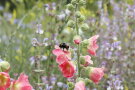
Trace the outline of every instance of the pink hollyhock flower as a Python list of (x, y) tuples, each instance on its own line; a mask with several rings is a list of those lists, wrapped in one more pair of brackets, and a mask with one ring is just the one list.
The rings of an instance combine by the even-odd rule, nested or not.
[(84, 66), (88, 66), (89, 64), (93, 64), (93, 61), (92, 61), (90, 56), (88, 55), (84, 56), (83, 56), (85, 60), (85, 62)]
[(32, 90), (32, 86), (30, 84), (28, 80), (28, 76), (22, 73), (18, 79), (18, 80), (13, 81), (11, 85), (11, 90)]
[(74, 90), (86, 90), (85, 85), (86, 84), (82, 81), (80, 81), (76, 83), (75, 86)]
[(10, 78), (8, 74), (9, 73), (1, 72), (0, 73), (0, 90), (7, 90), (5, 89), (9, 88), (10, 84)]
[(92, 81), (96, 84), (98, 84), (98, 83), (102, 78), (104, 75), (104, 71), (103, 73), (104, 69), (102, 68), (96, 68), (92, 67), (90, 73), (90, 75), (89, 76)]
[(74, 76), (75, 70), (75, 66), (72, 62), (68, 61), (65, 61), (65, 62), (59, 65), (59, 67), (62, 72), (64, 77), (69, 78)]
[(58, 64), (62, 64), (63, 62), (68, 61), (68, 59), (66, 55), (64, 54), (59, 54), (61, 55), (57, 56), (56, 61)]
[(95, 56), (96, 55), (96, 51), (98, 48), (98, 47), (97, 43), (96, 43), (99, 36), (100, 35), (96, 35), (94, 36), (89, 39), (88, 38), (89, 43), (88, 47), (87, 45), (88, 51), (90, 54)]
[(67, 59), (71, 59), (71, 52), (63, 50), (58, 46), (56, 45), (54, 50), (51, 52), (55, 55), (58, 56), (62, 54), (64, 54), (69, 58)]
[(80, 44), (81, 42), (81, 37), (79, 36), (75, 36), (73, 41), (74, 41), (75, 44)]
[(74, 41), (75, 44), (80, 44), (81, 40), (77, 39), (75, 40)]

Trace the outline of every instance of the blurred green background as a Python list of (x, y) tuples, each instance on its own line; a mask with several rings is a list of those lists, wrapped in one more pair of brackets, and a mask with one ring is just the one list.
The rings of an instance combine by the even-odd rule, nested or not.
[[(52, 39), (55, 34), (58, 34), (57, 39), (59, 42), (67, 42), (72, 46), (74, 47), (72, 40), (74, 35), (71, 30), (65, 31), (65, 26), (68, 19), (64, 20), (57, 20), (56, 17), (58, 15), (65, 9), (67, 4), (72, 0), (0, 0), (0, 58), (1, 58), (10, 62), (11, 64), (11, 69), (10, 73), (11, 77), (16, 78), (15, 73), (19, 73), (23, 72), (27, 73), (30, 77), (30, 81), (34, 84), (33, 79), (35, 82), (36, 78), (33, 74), (32, 70), (33, 70), (34, 66), (30, 64), (29, 58), (35, 55), (39, 55), (39, 54), (43, 55), (48, 56), (47, 60), (42, 61), (42, 69), (44, 69), (46, 73), (56, 75), (59, 78), (58, 81), (67, 81), (63, 78), (61, 78), (60, 74), (61, 74), (59, 70), (58, 69), (57, 64), (54, 62), (55, 58), (51, 53), (51, 51), (54, 47), (55, 43), (55, 39), (56, 38)], [(122, 7), (124, 11), (122, 12), (125, 12), (128, 5), (131, 6), (135, 5), (135, 1), (133, 0), (87, 0), (87, 3), (85, 8), (81, 8), (80, 10), (82, 14), (86, 16), (87, 20), (85, 21), (89, 23), (90, 29), (81, 35), (85, 38), (88, 38), (93, 35), (96, 34), (100, 33), (104, 35), (101, 29), (105, 29), (110, 26), (104, 25), (100, 25), (101, 16), (101, 12), (97, 3), (97, 2), (102, 1), (102, 6), (101, 8), (106, 12), (109, 19), (113, 20), (115, 16), (115, 11), (112, 2), (113, 1), (120, 6), (123, 5)], [(121, 62), (125, 63), (129, 63), (129, 66), (123, 67), (123, 66), (120, 68), (125, 68), (127, 69), (123, 72), (126, 73), (130, 70), (133, 71), (135, 70), (135, 64), (132, 65), (131, 63), (134, 63), (135, 54), (131, 52), (134, 50), (134, 46), (132, 47), (128, 46), (127, 48), (126, 45), (128, 43), (132, 43), (131, 40), (135, 41), (132, 37), (132, 33), (135, 32), (135, 26), (134, 19), (129, 18), (124, 21), (128, 24), (128, 28), (126, 32), (122, 31), (122, 30), (117, 32), (122, 33), (122, 36), (118, 36), (119, 40), (122, 41), (123, 55), (125, 55), (129, 57), (123, 61)], [(130, 74), (126, 75), (122, 74), (124, 78), (123, 82), (124, 90), (133, 90), (133, 89), (135, 85), (134, 77), (134, 73)], [(50, 46), (38, 48), (34, 48), (31, 43), (33, 37), (34, 38), (39, 38), (40, 42), (41, 41), (45, 38), (50, 38), (48, 39), (51, 40), (46, 42), (52, 45)], [(42, 35), (37, 36), (35, 33), (37, 27), (35, 25), (39, 23), (43, 24), (42, 25), (42, 29), (46, 32)], [(106, 59), (102, 58), (102, 60), (96, 61), (95, 60), (96, 64), (95, 66), (99, 65), (103, 60), (105, 60), (110, 63), (107, 68), (111, 68), (111, 62)], [(107, 74), (106, 73), (105, 81), (101, 84), (99, 86), (95, 86), (98, 90), (102, 90), (100, 88), (104, 85), (105, 85), (108, 78)], [(48, 73), (49, 68), (53, 63), (54, 67), (54, 71), (53, 69), (50, 73)], [(46, 4), (51, 5), (49, 6), (53, 9), (48, 10), (46, 10)], [(89, 22), (89, 19), (93, 19), (94, 17), (95, 22), (93, 23)], [(103, 39), (100, 39), (99, 44), (105, 39), (101, 37)], [(120, 61), (116, 61), (116, 63), (121, 63)], [(99, 56), (95, 58), (99, 59)], [(123, 4), (125, 4), (125, 8), (124, 6)], [(107, 73), (111, 72), (108, 71)], [(51, 4), (54, 3), (56, 4)], [(53, 7), (55, 8), (54, 10)]]

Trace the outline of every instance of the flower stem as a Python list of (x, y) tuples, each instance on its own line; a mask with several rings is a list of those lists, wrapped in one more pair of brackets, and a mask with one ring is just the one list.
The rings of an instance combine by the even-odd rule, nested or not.
[[(39, 71), (40, 69), (40, 60), (38, 58), (38, 65), (37, 63), (38, 67), (37, 65)], [(38, 83), (40, 83), (40, 73), (38, 73)]]
[[(77, 47), (77, 51), (78, 49), (77, 54), (77, 61), (78, 73), (78, 77), (80, 77), (80, 45), (78, 43)], [(79, 34), (78, 21), (77, 17), (76, 16), (75, 21), (75, 26), (77, 34), (78, 36)], [(76, 5), (75, 11), (79, 10), (78, 9), (78, 2)], [(76, 1), (79, 2), (79, 1), (80, 0)]]
[(78, 77), (80, 77), (80, 45), (78, 43), (78, 49), (77, 56), (78, 58), (77, 59), (78, 71)]

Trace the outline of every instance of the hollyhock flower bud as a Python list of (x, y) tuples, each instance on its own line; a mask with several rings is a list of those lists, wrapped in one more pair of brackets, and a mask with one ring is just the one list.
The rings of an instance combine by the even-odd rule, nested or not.
[(10, 78), (8, 74), (9, 73), (1, 72), (0, 73), (0, 90), (7, 90), (8, 87), (9, 89), (10, 83)]
[(69, 20), (67, 24), (67, 26), (72, 28), (73, 26), (74, 28), (75, 22), (73, 20)]
[(96, 55), (96, 51), (98, 48), (98, 47), (97, 43), (96, 43), (99, 36), (100, 35), (96, 35), (94, 36), (89, 39), (88, 38), (89, 43), (88, 47), (87, 45), (88, 51), (90, 54), (95, 56)]
[(86, 47), (90, 44), (89, 43), (88, 39), (86, 39), (81, 42), (82, 43), (82, 47), (84, 48), (88, 48)]
[(77, 0), (72, 0), (71, 2), (74, 6), (77, 2)]
[(75, 83), (71, 82), (66, 83), (68, 84), (68, 88), (70, 89), (67, 90), (73, 90), (74, 86), (74, 84)]
[(104, 75), (104, 68), (98, 68), (92, 67), (88, 67), (87, 69), (90, 80), (91, 80), (96, 84), (98, 84), (100, 80), (101, 80)]
[(82, 22), (86, 19), (84, 15), (81, 15), (78, 19), (79, 22)]
[(59, 65), (59, 67), (62, 72), (64, 77), (69, 78), (73, 77), (75, 72), (75, 66), (72, 62), (68, 61), (65, 61), (65, 62)]
[(73, 10), (74, 8), (75, 7), (71, 4), (68, 4), (67, 7), (68, 10)]
[(80, 11), (76, 11), (78, 12), (75, 12), (75, 16), (78, 18), (82, 17), (81, 16), (81, 15)]
[(74, 90), (86, 90), (85, 85), (86, 84), (82, 81), (80, 81), (76, 83), (75, 86)]
[(80, 44), (81, 42), (81, 37), (77, 35), (78, 36), (75, 36), (73, 40), (75, 44)]
[(2, 72), (8, 72), (10, 68), (10, 64), (6, 61), (1, 61), (0, 63), (0, 67)]
[(93, 61), (92, 61), (90, 56), (88, 55), (84, 56), (79, 57), (81, 58), (80, 61), (81, 59), (81, 64), (85, 66), (88, 66), (89, 64), (93, 64)]
[(79, 5), (85, 5), (86, 3), (86, 1), (84, 0), (79, 0)]
[(81, 29), (84, 30), (88, 30), (89, 28), (88, 24), (84, 23), (83, 25), (82, 23)]
[(93, 86), (93, 83), (89, 78), (85, 78), (85, 81), (84, 79), (86, 86), (88, 85), (92, 86), (91, 85)]
[(84, 81), (84, 78), (78, 77), (76, 80), (76, 82), (83, 81)]
[(19, 80), (16, 80), (11, 83), (10, 90), (32, 90), (32, 86), (30, 84), (28, 80), (28, 76), (22, 73), (18, 79)]

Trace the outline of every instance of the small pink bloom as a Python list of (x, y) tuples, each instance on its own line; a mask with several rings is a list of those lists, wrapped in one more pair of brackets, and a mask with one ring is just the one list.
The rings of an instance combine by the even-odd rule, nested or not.
[(74, 76), (75, 71), (75, 67), (72, 62), (68, 61), (65, 61), (65, 62), (59, 65), (59, 67), (63, 74), (63, 76), (69, 78)]
[(75, 44), (80, 44), (81, 40), (77, 39), (75, 40), (74, 41)]
[(28, 80), (28, 76), (22, 73), (18, 79), (18, 80), (13, 81), (11, 85), (11, 90), (32, 90), (32, 86), (30, 84)]
[(63, 50), (58, 46), (56, 45), (54, 50), (51, 52), (55, 55), (58, 56), (62, 54), (64, 54), (69, 58), (67, 59), (71, 59), (71, 52)]
[(103, 73), (104, 69), (102, 68), (91, 68), (91, 70), (90, 75), (89, 75), (91, 80), (95, 83), (98, 84), (98, 83), (102, 78), (104, 75), (104, 71)]
[(88, 49), (88, 53), (94, 56), (96, 56), (96, 50), (91, 48), (92, 49)]
[(59, 54), (61, 55), (57, 56), (56, 61), (58, 64), (62, 64), (63, 62), (68, 61), (68, 59), (66, 55), (64, 54)]
[(75, 44), (80, 44), (81, 42), (81, 37), (77, 35), (77, 36), (74, 37), (74, 40), (73, 40)]
[(76, 83), (75, 86), (74, 90), (86, 90), (85, 85), (86, 84), (82, 81), (80, 81)]
[(90, 56), (88, 55), (84, 56), (83, 56), (85, 60), (85, 62), (84, 66), (88, 66), (89, 64), (93, 64), (93, 61), (92, 61)]
[(0, 90), (7, 90), (8, 87), (9, 89), (10, 83), (10, 78), (8, 74), (9, 73), (1, 72), (0, 73)]
[(89, 44), (87, 48), (88, 48), (88, 51), (90, 54), (95, 56), (96, 55), (96, 51), (98, 48), (98, 47), (97, 43), (96, 43), (99, 36), (100, 35), (96, 35), (94, 36), (89, 39), (87, 40), (89, 40)]

